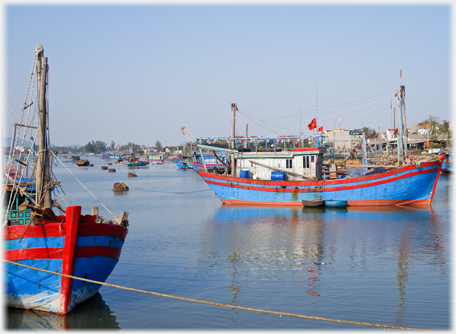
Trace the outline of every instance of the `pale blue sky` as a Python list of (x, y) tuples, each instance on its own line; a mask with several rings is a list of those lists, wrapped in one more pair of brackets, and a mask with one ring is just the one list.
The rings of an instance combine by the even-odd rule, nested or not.
[[(310, 134), (307, 125), (315, 115), (318, 95), (318, 125), (329, 129), (339, 125), (353, 129), (365, 126), (386, 131), (391, 125), (389, 94), (399, 88), (401, 69), (405, 86), (408, 124), (421, 122), (430, 115), (450, 120), (450, 51), (451, 7), (447, 5), (305, 5), (136, 5), (47, 5), (39, 6), (10, 4), (4, 7), (5, 37), (6, 103), (18, 113), (24, 100), (36, 44), (42, 44), (50, 65), (50, 112), (51, 142), (58, 145), (85, 144), (90, 140), (115, 141), (118, 145), (130, 142), (153, 146), (157, 139), (164, 145), (175, 145), (187, 140), (179, 129), (183, 126), (197, 137), (229, 136), (231, 116), (230, 103), (237, 103), (240, 112), (237, 116), (238, 135), (243, 135), (248, 121), (250, 135), (267, 136), (299, 133), (300, 113), (302, 109), (302, 129), (305, 135)], [(4, 127), (11, 123), (3, 105)], [(382, 99), (386, 99), (358, 109), (348, 110)], [(393, 109), (398, 107), (393, 96)]]

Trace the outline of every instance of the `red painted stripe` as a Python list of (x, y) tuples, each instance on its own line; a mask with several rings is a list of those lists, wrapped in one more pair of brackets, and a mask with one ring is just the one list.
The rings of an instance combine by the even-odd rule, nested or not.
[[(351, 201), (347, 201), (348, 206), (395, 206), (412, 205), (429, 207), (432, 201), (428, 200), (390, 200), (386, 199), (384, 200), (367, 200)], [(253, 201), (231, 200), (225, 199), (221, 199), (222, 203), (226, 205), (247, 206), (263, 206), (286, 207), (292, 206), (295, 207), (303, 207), (302, 201), (288, 202), (273, 202)]]
[[(88, 223), (81, 223), (79, 231), (79, 236), (102, 236), (117, 237), (125, 240), (128, 230), (123, 226), (112, 224)], [(61, 237), (65, 235), (66, 228), (66, 224), (54, 223), (47, 223), (43, 225), (37, 225), (31, 224), (24, 237), (25, 238)], [(15, 226), (4, 226), (4, 239), (9, 240), (20, 239), (27, 225), (19, 225)]]
[[(438, 169), (431, 169), (429, 170), (412, 172), (407, 174), (391, 178), (384, 180), (355, 185), (343, 185), (338, 187), (326, 188), (321, 188), (321, 192), (338, 191), (344, 190), (359, 189), (379, 185), (397, 181), (398, 180), (421, 174), (430, 173), (438, 171)], [(290, 193), (295, 192), (304, 193), (313, 192), (317, 192), (319, 188), (299, 189), (294, 189), (270, 188), (249, 186), (234, 184), (233, 182), (227, 183), (216, 182), (211, 180), (204, 180), (209, 184), (248, 190), (264, 191), (275, 192), (288, 192)], [(327, 181), (321, 181), (317, 182), (304, 182), (300, 184), (296, 184), (296, 182), (292, 182), (292, 184), (284, 184), (289, 187), (298, 186), (304, 187), (307, 186), (312, 186), (314, 187), (318, 185), (324, 186), (328, 186)], [(275, 183), (273, 184), (269, 183), (264, 185), (276, 186), (280, 186), (280, 183)], [(353, 181), (350, 183), (358, 182), (360, 181)], [(248, 182), (249, 185), (252, 182)]]
[(91, 257), (98, 256), (116, 258), (114, 259), (119, 259), (121, 253), (121, 249), (115, 247), (107, 246), (88, 246), (84, 247), (78, 247), (76, 250), (76, 257), (78, 258)]
[(31, 249), (5, 250), (3, 253), (5, 259), (11, 261), (16, 261), (32, 259), (62, 259), (63, 249), (61, 248), (33, 248)]
[[(63, 252), (63, 248), (30, 248), (32, 249), (27, 249), (7, 250), (3, 252), (4, 259), (11, 261), (16, 261), (34, 259), (62, 259)], [(115, 247), (107, 246), (87, 246), (83, 247), (76, 247), (76, 258), (80, 258), (98, 256), (110, 257), (112, 258), (119, 259), (121, 253), (121, 249)]]
[(79, 236), (103, 236), (116, 237), (125, 240), (128, 230), (126, 227), (120, 225), (114, 224), (107, 224), (95, 223), (93, 224), (80, 224)]
[[(59, 227), (60, 223), (51, 223), (43, 225), (36, 225), (32, 224), (29, 228), (23, 238), (34, 238), (53, 237), (57, 237), (64, 236), (64, 228), (65, 224), (62, 224), (61, 232), (59, 231)], [(26, 227), (25, 225), (19, 225), (15, 226), (4, 226), (4, 236), (5, 240), (9, 240), (20, 239)]]
[(297, 152), (306, 151), (304, 152), (310, 151), (314, 151), (318, 152), (323, 151), (321, 152), (326, 151), (326, 148), (324, 147), (321, 147), (317, 148), (297, 148), (291, 149), (291, 152)]
[[(74, 275), (75, 255), (78, 233), (78, 229), (81, 207), (79, 206), (70, 206), (66, 208), (66, 215), (65, 219), (66, 231), (65, 240), (62, 257), (62, 274), (69, 275)], [(61, 281), (60, 306), (59, 313), (61, 315), (67, 314), (71, 308), (71, 300), (73, 279), (71, 278), (62, 276)]]

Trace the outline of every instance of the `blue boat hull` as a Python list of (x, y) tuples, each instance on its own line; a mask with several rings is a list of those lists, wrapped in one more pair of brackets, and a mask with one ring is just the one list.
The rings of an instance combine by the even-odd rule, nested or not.
[(349, 205), (420, 205), (429, 205), (432, 201), (435, 188), (440, 173), (441, 161), (431, 161), (433, 162), (422, 163), (420, 167), (411, 165), (394, 170), (379, 174), (346, 179), (310, 181), (284, 181), (256, 180), (213, 174), (198, 170), (198, 174), (202, 177), (224, 204), (271, 205), (283, 205), (302, 206), (302, 200), (321, 198), (327, 201), (347, 201)]
[(4, 278), (6, 282), (5, 297), (8, 306), (12, 307), (37, 310), (61, 314), (66, 314), (78, 304), (92, 297), (99, 289), (101, 285), (61, 276), (21, 266), (21, 264), (62, 274), (103, 282), (108, 278), (118, 262), (127, 231), (123, 225), (94, 223), (95, 216), (80, 216), (88, 219), (78, 223), (73, 249), (70, 240), (69, 224), (47, 222), (43, 225), (31, 225), (20, 242), (18, 241), (26, 227), (25, 225), (11, 226), (5, 226), (8, 230), (3, 242), (5, 260), (14, 262), (6, 262), (4, 268)]
[(189, 168), (187, 164), (188, 163), (182, 162), (176, 162), (177, 167), (181, 169), (187, 169)]

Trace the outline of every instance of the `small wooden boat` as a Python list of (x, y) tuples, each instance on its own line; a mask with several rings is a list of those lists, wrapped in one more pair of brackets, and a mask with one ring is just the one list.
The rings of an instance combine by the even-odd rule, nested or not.
[(89, 161), (87, 160), (80, 160), (76, 162), (78, 167), (87, 166), (89, 165)]
[(325, 204), (325, 200), (323, 199), (306, 199), (302, 200), (303, 207), (317, 207), (322, 206)]
[(135, 166), (139, 167), (148, 165), (148, 163), (144, 161), (138, 161), (134, 162), (131, 162), (126, 165), (130, 167)]

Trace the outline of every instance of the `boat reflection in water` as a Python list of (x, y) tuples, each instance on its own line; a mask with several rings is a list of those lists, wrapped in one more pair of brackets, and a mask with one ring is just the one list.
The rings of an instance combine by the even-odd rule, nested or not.
[[(354, 286), (366, 284), (363, 275), (359, 275), (357, 270), (367, 270), (369, 277), (385, 290), (373, 292), (372, 298), (381, 299), (383, 293), (392, 293), (396, 295), (396, 319), (399, 324), (406, 308), (405, 287), (409, 275), (418, 275), (421, 267), (410, 268), (408, 262), (429, 261), (438, 257), (435, 264), (444, 275), (448, 269), (444, 241), (445, 232), (439, 221), (438, 213), (429, 206), (421, 207), (374, 206), (356, 207), (310, 207), (306, 208), (234, 206), (219, 207), (211, 219), (207, 220), (204, 229), (206, 247), (201, 253), (200, 265), (205, 273), (220, 274), (220, 267), (224, 268), (225, 275), (231, 275), (228, 289), (232, 294), (233, 304), (242, 294), (247, 295), (253, 280), (257, 286), (264, 284), (265, 291), (272, 282), (280, 282), (281, 293), (285, 293), (287, 286), (298, 295), (303, 292), (311, 298), (319, 298), (341, 293), (348, 277)], [(390, 285), (375, 280), (389, 272), (392, 267), (395, 279)], [(340, 298), (352, 298), (344, 295)], [(292, 292), (289, 298), (294, 298)]]
[(44, 330), (51, 329), (55, 330), (76, 329), (120, 329), (119, 324), (116, 319), (116, 315), (113, 315), (109, 307), (102, 298), (101, 293), (96, 293), (92, 298), (76, 306), (69, 314), (60, 316), (61, 315), (38, 311), (8, 308), (5, 317), (5, 324), (7, 329), (34, 330)]

